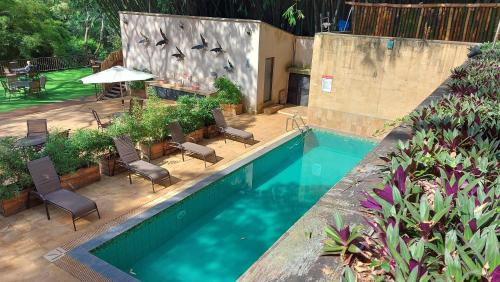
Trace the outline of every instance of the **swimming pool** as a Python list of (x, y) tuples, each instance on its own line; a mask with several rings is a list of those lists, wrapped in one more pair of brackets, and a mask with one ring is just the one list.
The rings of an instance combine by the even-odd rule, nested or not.
[(85, 245), (82, 249), (90, 252), (82, 256), (82, 250), (76, 250), (72, 255), (113, 280), (134, 279), (145, 281), (234, 281), (242, 274), (324, 194), (362, 159), (376, 145), (369, 141), (314, 129), (305, 135), (292, 136), (253, 156), (226, 171), (223, 177), (215, 176), (175, 199), (168, 201), (133, 219), (118, 228)]

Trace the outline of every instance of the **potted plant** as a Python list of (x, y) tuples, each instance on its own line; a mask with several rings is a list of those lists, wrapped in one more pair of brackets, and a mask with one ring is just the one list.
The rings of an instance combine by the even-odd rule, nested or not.
[(131, 96), (140, 98), (145, 99), (147, 98), (146, 91), (145, 81), (132, 81), (128, 83), (131, 92)]
[(215, 120), (213, 116), (212, 110), (221, 107), (218, 99), (214, 97), (207, 97), (205, 98), (198, 99), (197, 109), (198, 113), (204, 124), (204, 138), (212, 138), (218, 136), (220, 133), (216, 125)]
[(167, 118), (170, 120), (174, 120), (178, 121), (182, 128), (184, 133), (187, 138), (193, 138), (195, 142), (199, 142), (203, 139), (204, 125), (202, 118), (199, 111), (197, 110), (199, 98), (192, 96), (182, 96), (177, 100), (177, 104), (174, 111), (173, 109), (169, 115), (174, 115)]
[(239, 115), (243, 113), (242, 95), (240, 87), (233, 83), (232, 81), (225, 77), (220, 77), (215, 81), (214, 85), (217, 90), (217, 98), (219, 99), (220, 105), (225, 115), (231, 116), (235, 115)]
[(38, 152), (31, 148), (22, 148), (15, 146), (16, 139), (12, 137), (7, 137), (3, 138), (0, 138), (0, 213), (4, 216), (9, 216), (25, 209), (27, 205), (29, 191), (33, 186), (31, 177), (28, 171), (26, 164), (28, 160), (37, 158)]
[(151, 160), (164, 156), (165, 150), (166, 139), (168, 135), (167, 124), (167, 106), (163, 104), (158, 96), (152, 94), (146, 102), (143, 109), (134, 109), (134, 115), (141, 125), (139, 127), (142, 132), (140, 143), (141, 153)]
[(84, 187), (100, 180), (99, 162), (96, 156), (99, 154), (94, 151), (91, 143), (94, 141), (87, 137), (88, 132), (78, 131), (69, 138), (57, 132), (49, 134), (47, 142), (43, 151), (43, 155), (48, 155), (54, 163), (57, 172), (60, 177), (62, 188), (72, 190)]
[[(137, 97), (139, 98), (146, 99), (147, 98), (146, 91), (146, 85), (145, 81), (132, 81), (127, 83), (130, 89), (132, 98), (133, 97)], [(134, 69), (140, 71), (150, 73), (150, 70), (146, 69)]]

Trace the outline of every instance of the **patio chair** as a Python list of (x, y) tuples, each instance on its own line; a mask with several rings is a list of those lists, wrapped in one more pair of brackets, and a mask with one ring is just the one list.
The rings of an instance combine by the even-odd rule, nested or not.
[(40, 87), (45, 93), (46, 91), (46, 83), (47, 79), (46, 76), (40, 76)]
[(97, 112), (93, 109), (91, 109), (93, 115), (95, 120), (96, 120), (98, 126), (98, 130), (103, 130), (111, 125), (111, 122), (107, 122), (105, 123), (101, 122), (101, 120)]
[(10, 69), (6, 66), (3, 66), (3, 71), (5, 76), (6, 75), (11, 74), (11, 73)]
[(211, 148), (194, 143), (194, 139), (192, 137), (193, 142), (187, 142), (185, 136), (182, 131), (180, 124), (176, 121), (169, 124), (168, 126), (172, 139), (171, 144), (175, 147), (181, 150), (182, 158), (184, 162), (184, 154), (185, 152), (191, 155), (199, 156), (199, 157), (203, 158), (206, 168), (206, 161), (208, 157), (212, 157), (214, 164), (217, 159), (215, 150)]
[(35, 96), (39, 97), (41, 93), (41, 85), (40, 80), (33, 80), (29, 82), (29, 85), (28, 94), (33, 95), (37, 95)]
[(117, 151), (120, 157), (119, 163), (128, 170), (129, 181), (132, 185), (132, 181), (131, 174), (133, 173), (137, 174), (151, 181), (153, 192), (155, 192), (155, 183), (157, 183), (168, 178), (171, 185), (171, 177), (169, 171), (166, 169), (148, 162), (141, 160), (132, 140), (127, 134), (122, 136), (113, 138)]
[(7, 85), (11, 88), (17, 88), (18, 77), (17, 76), (15, 73), (10, 73), (5, 75), (7, 83)]
[(4, 92), (6, 93), (4, 93), (6, 97), (8, 96), (9, 101), (11, 97), (12, 96), (20, 92), (20, 90), (18, 88), (14, 87), (9, 87), (9, 86), (6, 81), (2, 80), (0, 80), (0, 82), (5, 91)]
[(45, 119), (35, 119), (31, 120), (27, 120), (27, 137), (43, 136), (47, 136), (48, 134), (47, 120)]
[(73, 223), (74, 230), (76, 231), (75, 221), (82, 218), (87, 215), (92, 214), (95, 210), (100, 220), (100, 215), (96, 203), (88, 198), (77, 193), (61, 188), (60, 179), (50, 158), (48, 157), (43, 157), (43, 158), (28, 162), (27, 166), (34, 183), (36, 191), (30, 191), (30, 195), (34, 195), (44, 202), (47, 218), (49, 221), (50, 219), (48, 205), (52, 205), (71, 214)]
[(254, 137), (252, 133), (234, 128), (227, 125), (226, 121), (222, 112), (220, 109), (213, 109), (212, 113), (216, 122), (216, 124), (220, 132), (223, 134), (225, 143), (226, 143), (226, 139), (229, 139), (241, 142), (246, 146), (247, 143), (254, 142)]

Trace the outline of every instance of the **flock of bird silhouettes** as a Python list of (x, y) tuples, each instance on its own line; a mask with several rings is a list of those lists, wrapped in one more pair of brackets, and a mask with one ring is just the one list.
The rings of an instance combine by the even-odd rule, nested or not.
[[(201, 33), (200, 35), (201, 43), (192, 47), (191, 49), (198, 50), (208, 50), (208, 43)], [(161, 46), (163, 47), (169, 44), (169, 40), (161, 28), (160, 29), (161, 40), (156, 43), (156, 46)], [(185, 55), (176, 45), (177, 53), (171, 55), (179, 61), (184, 61)], [(217, 47), (209, 50), (215, 53), (217, 56), (225, 52), (218, 40), (217, 43)], [(150, 43), (150, 39), (140, 31), (141, 38), (137, 43), (147, 45)], [(224, 68), (227, 72), (231, 72), (234, 70), (234, 66), (228, 58), (227, 63), (228, 63)]]

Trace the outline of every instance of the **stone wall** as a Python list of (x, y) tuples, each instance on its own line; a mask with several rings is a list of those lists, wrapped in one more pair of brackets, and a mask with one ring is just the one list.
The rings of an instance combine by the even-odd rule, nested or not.
[[(450, 69), (462, 65), (471, 44), (466, 43), (435, 41), (427, 41), (415, 39), (395, 39), (392, 50), (388, 44), (391, 38), (324, 33), (320, 33), (315, 36), (314, 45), (308, 116), (309, 123), (343, 132), (367, 137), (371, 137), (377, 129), (382, 129), (385, 123), (404, 116), (418, 105), (437, 87), (448, 77)], [(333, 76), (331, 93), (322, 91), (322, 76)]]
[(305, 68), (307, 69), (311, 67), (312, 63), (313, 51), (314, 37), (305, 37), (297, 36), (295, 39), (295, 53), (293, 65), (299, 68)]
[[(120, 12), (122, 48), (124, 57), (124, 65), (129, 68), (147, 69), (161, 79), (172, 83), (183, 79), (185, 85), (198, 84), (202, 90), (213, 89), (214, 74), (227, 77), (237, 83), (241, 88), (243, 94), (246, 111), (253, 113), (261, 112), (266, 105), (278, 102), (280, 90), (286, 91), (288, 86), (288, 73), (287, 68), (293, 64), (294, 56), (294, 43), (298, 46), (296, 58), (303, 64), (307, 65), (312, 56), (312, 39), (298, 37), (296, 44), (294, 35), (259, 21), (185, 16), (129, 12)], [(264, 79), (265, 59), (271, 57), (275, 58), (272, 92), (272, 101), (263, 103), (264, 89)], [(204, 36), (209, 45), (207, 50), (193, 50), (192, 47), (201, 43), (200, 33)], [(156, 46), (157, 41), (161, 40), (160, 27), (169, 40), (169, 44), (165, 46)], [(185, 54), (184, 61), (179, 61), (171, 55), (177, 53), (176, 46)], [(225, 52), (217, 55), (209, 50), (217, 47), (217, 40), (221, 45)], [(224, 67), (229, 65), (228, 59), (235, 68), (229, 73)], [(149, 38), (149, 43), (140, 43), (144, 36)]]
[[(279, 102), (279, 91), (287, 91), (289, 75), (287, 69), (292, 63), (293, 59), (293, 47), (295, 36), (289, 33), (285, 32), (266, 23), (262, 23), (260, 29), (258, 74), (257, 99), (257, 112), (261, 113), (264, 106)], [(265, 60), (272, 57), (274, 58), (273, 78), (272, 89), (272, 100), (264, 104), (264, 91), (265, 69)]]

